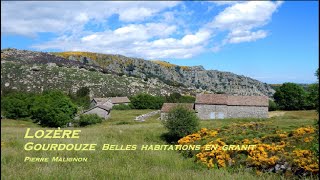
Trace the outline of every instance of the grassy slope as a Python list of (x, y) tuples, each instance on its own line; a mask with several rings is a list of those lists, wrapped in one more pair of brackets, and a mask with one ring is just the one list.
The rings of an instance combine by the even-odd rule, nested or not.
[[(84, 128), (76, 128), (81, 130), (80, 139), (62, 139), (54, 140), (32, 139), (33, 142), (42, 143), (97, 143), (98, 147), (96, 151), (88, 152), (79, 152), (65, 151), (59, 152), (37, 151), (28, 152), (23, 150), (24, 143), (31, 141), (23, 138), (27, 127), (31, 127), (33, 131), (41, 128), (31, 122), (11, 120), (1, 120), (1, 178), (6, 179), (40, 179), (103, 179), (108, 177), (108, 179), (213, 179), (257, 179), (258, 177), (250, 172), (243, 170), (236, 170), (232, 173), (225, 170), (205, 169), (193, 162), (194, 159), (186, 159), (175, 151), (104, 151), (100, 150), (101, 144), (117, 144), (121, 145), (132, 144), (142, 145), (166, 144), (161, 139), (160, 135), (166, 131), (157, 119), (158, 116), (153, 117), (145, 122), (133, 122), (134, 117), (153, 110), (140, 110), (118, 111), (114, 110), (111, 115), (113, 117), (108, 121), (103, 122), (102, 124)], [(314, 111), (302, 111), (300, 112), (285, 112), (284, 115), (271, 118), (267, 120), (272, 122), (276, 126), (282, 127), (287, 130), (304, 125), (312, 125), (317, 116)], [(37, 163), (23, 162), (25, 156), (36, 157), (53, 157), (57, 156), (74, 157), (88, 157), (88, 162), (84, 163)], [(225, 119), (227, 120), (205, 121), (201, 121), (201, 127), (220, 127), (239, 121), (249, 122), (253, 119), (247, 119), (237, 120)], [(273, 174), (264, 174), (258, 179), (271, 179), (280, 178)]]

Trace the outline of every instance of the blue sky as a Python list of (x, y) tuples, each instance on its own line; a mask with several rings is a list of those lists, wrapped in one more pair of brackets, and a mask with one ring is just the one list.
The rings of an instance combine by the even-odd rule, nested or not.
[(208, 69), (213, 69), (230, 72), (251, 77), (267, 83), (282, 83), (286, 82), (305, 83), (312, 83), (317, 80), (314, 74), (318, 66), (319, 47), (318, 40), (319, 23), (318, 16), (318, 2), (314, 1), (300, 2), (289, 1), (281, 2), (277, 1), (245, 2), (229, 1), (191, 2), (172, 1), (156, 2), (131, 2), (126, 1), (110, 2), (74, 2), (25, 2), (21, 1), (7, 2), (1, 1), (1, 49), (7, 47), (40, 51), (87, 51), (114, 54), (119, 54), (147, 59), (158, 59), (181, 65), (201, 65)]

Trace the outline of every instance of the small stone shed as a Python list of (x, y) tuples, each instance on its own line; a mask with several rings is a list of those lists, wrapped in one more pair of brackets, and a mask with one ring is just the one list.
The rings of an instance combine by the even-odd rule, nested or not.
[(267, 96), (234, 96), (222, 94), (198, 94), (196, 97), (195, 106), (195, 110), (197, 114), (200, 119), (214, 119), (235, 118), (268, 118), (268, 110), (269, 100)]
[(187, 108), (188, 109), (192, 111), (194, 111), (194, 103), (164, 103), (161, 109), (161, 120), (165, 120), (166, 119), (168, 114), (170, 110), (178, 106), (182, 106)]
[(107, 119), (109, 118), (110, 110), (111, 112), (111, 107), (110, 107), (103, 105), (97, 105), (83, 112), (83, 114), (96, 114), (100, 117), (105, 118), (103, 119)]

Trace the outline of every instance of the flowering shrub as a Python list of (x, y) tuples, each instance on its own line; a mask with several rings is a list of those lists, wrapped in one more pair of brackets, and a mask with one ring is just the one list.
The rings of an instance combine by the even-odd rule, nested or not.
[[(206, 145), (202, 147), (202, 151), (196, 155), (197, 159), (201, 161), (202, 163), (206, 164), (208, 168), (214, 168), (215, 166), (218, 168), (222, 167), (226, 167), (226, 163), (229, 163), (230, 166), (232, 162), (232, 159), (230, 158), (230, 154), (226, 151), (221, 148), (225, 145), (227, 144), (224, 142), (219, 138), (214, 141), (212, 141), (206, 144)], [(205, 148), (203, 148), (209, 145), (220, 145), (214, 150), (205, 150)]]
[(299, 128), (293, 131), (293, 136), (300, 137), (304, 135), (304, 134), (308, 134), (316, 132), (315, 131), (315, 129), (311, 127), (301, 127), (303, 128)]
[[(237, 167), (244, 166), (248, 168), (252, 168), (256, 170), (257, 174), (261, 174), (263, 172), (271, 172), (282, 173), (287, 176), (298, 175), (316, 175), (319, 171), (318, 161), (315, 153), (307, 148), (311, 148), (316, 135), (314, 127), (301, 127), (289, 132), (276, 129), (264, 122), (249, 122), (251, 123), (233, 124), (228, 127), (225, 127), (221, 129), (211, 129), (203, 128), (199, 131), (181, 138), (177, 143), (181, 145), (201, 145), (200, 150), (191, 152), (196, 161), (204, 165), (208, 168), (218, 168)], [(229, 145), (255, 145), (256, 148), (244, 150), (237, 150), (223, 149), (223, 147)], [(208, 150), (207, 146), (217, 146)], [(303, 147), (306, 149), (299, 149)]]
[(56, 53), (59, 55), (63, 57), (68, 59), (71, 56), (79, 57), (82, 56), (87, 57), (93, 60), (96, 60), (97, 58), (97, 54), (95, 53), (87, 52), (71, 51), (70, 52), (66, 52)]
[(317, 158), (315, 158), (313, 152), (309, 150), (294, 150), (292, 154), (293, 158), (293, 161), (295, 165), (297, 165), (298, 170), (302, 169), (306, 172), (317, 173), (319, 172), (319, 163)]

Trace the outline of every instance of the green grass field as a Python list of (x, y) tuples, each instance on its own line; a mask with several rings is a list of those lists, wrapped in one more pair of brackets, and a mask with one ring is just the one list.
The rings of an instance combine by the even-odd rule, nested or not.
[[(252, 171), (244, 169), (235, 169), (231, 170), (221, 169), (208, 169), (194, 162), (193, 158), (184, 158), (181, 154), (176, 151), (143, 151), (139, 150), (129, 151), (101, 151), (102, 144), (114, 144), (119, 145), (136, 144), (139, 146), (144, 145), (167, 144), (162, 140), (161, 135), (166, 132), (157, 115), (148, 119), (144, 122), (135, 122), (134, 117), (151, 111), (153, 110), (129, 110), (121, 111), (113, 110), (110, 119), (98, 125), (89, 126), (84, 128), (66, 128), (69, 129), (81, 129), (80, 139), (24, 139), (24, 135), (28, 126), (33, 131), (40, 129), (45, 129), (31, 122), (5, 119), (1, 119), (1, 177), (4, 179), (237, 179), (241, 180), (245, 179), (283, 179), (285, 178), (275, 174), (265, 173), (259, 176), (255, 175)], [(292, 111), (290, 112), (271, 112), (272, 117), (266, 120), (276, 127), (286, 130), (291, 130), (304, 125), (313, 125), (318, 116), (315, 111)], [(46, 144), (51, 143), (97, 143), (99, 148), (95, 151), (24, 151), (24, 145), (29, 141)], [(25, 157), (57, 157), (87, 157), (89, 162), (71, 162), (67, 163), (57, 162), (24, 162)], [(214, 128), (226, 126), (236, 122), (249, 122), (253, 119), (225, 119), (223, 120), (201, 121), (201, 127)]]

